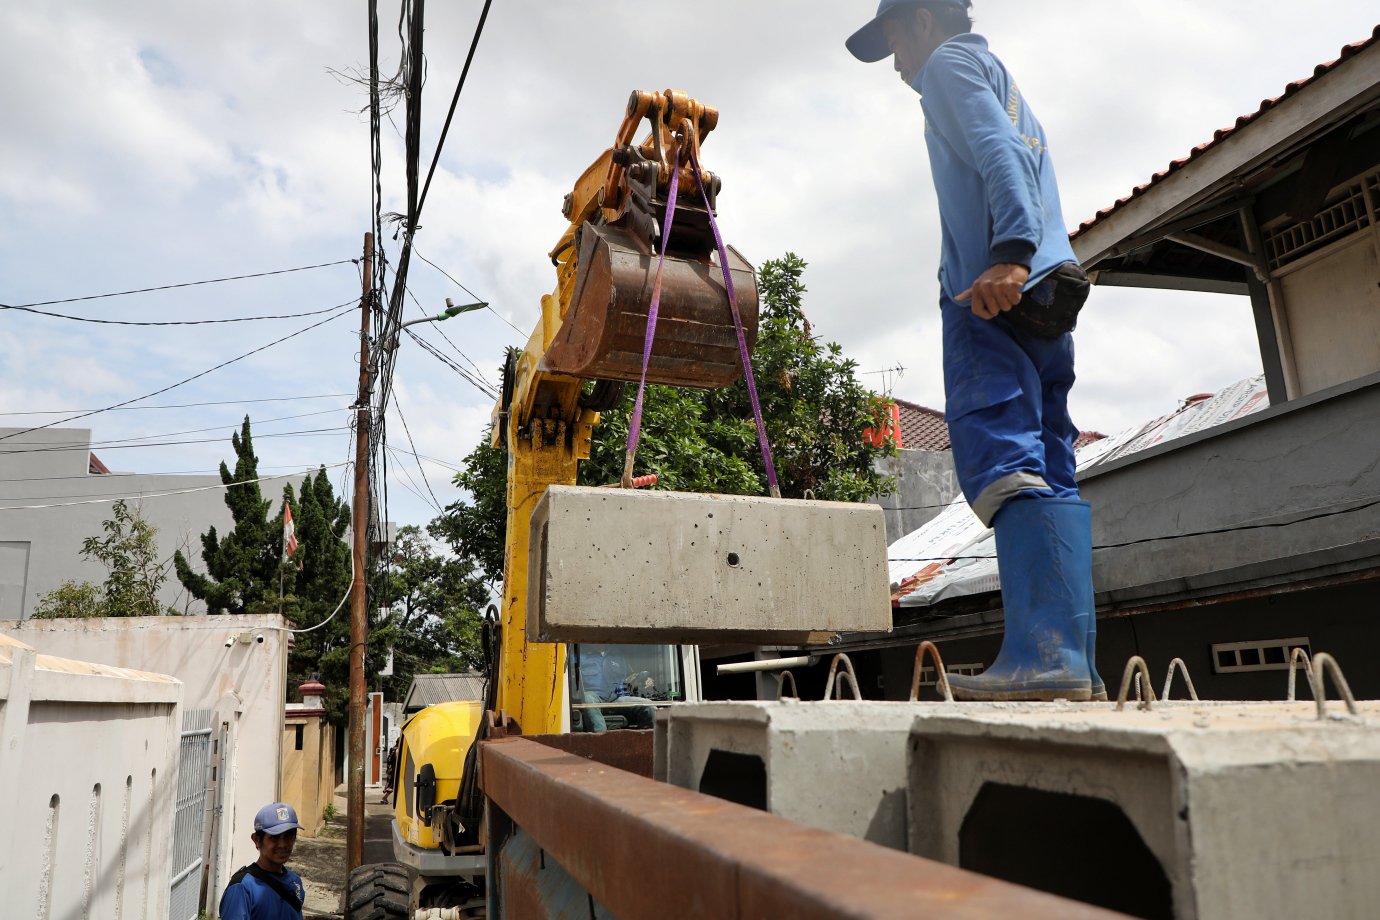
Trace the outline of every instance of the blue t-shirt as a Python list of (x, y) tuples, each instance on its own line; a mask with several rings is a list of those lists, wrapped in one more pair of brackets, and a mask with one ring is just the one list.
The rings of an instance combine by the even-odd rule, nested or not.
[(925, 133), (941, 217), (943, 247), (939, 277), (943, 292), (952, 299), (970, 287), (979, 275), (997, 263), (1023, 264), (1030, 268), (1027, 291), (1062, 263), (1076, 262), (1063, 219), (1056, 178), (1044, 130), (1025, 102), (1013, 78), (980, 35), (962, 34), (946, 41), (933, 54), (911, 86), (921, 94), (926, 123)]
[[(302, 913), (295, 909), (278, 893), (253, 875), (246, 873), (240, 882), (227, 887), (220, 900), (219, 917), (223, 920), (302, 920)], [(277, 877), (287, 889), (295, 894), (300, 902), (304, 902), (305, 896), (303, 884), (299, 876), (286, 868), (284, 874)]]

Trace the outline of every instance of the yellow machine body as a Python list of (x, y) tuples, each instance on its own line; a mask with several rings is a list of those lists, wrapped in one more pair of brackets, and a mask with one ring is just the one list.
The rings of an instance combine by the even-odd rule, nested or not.
[(439, 845), (439, 826), (427, 826), (418, 808), (415, 784), (423, 765), (431, 764), (436, 776), (436, 803), (458, 798), (466, 756), (476, 734), (484, 709), (481, 701), (456, 701), (432, 705), (418, 712), (402, 726), (395, 780), (395, 817), (401, 838), (412, 845), (430, 849)]
[[(500, 663), (496, 703), (525, 735), (561, 732), (565, 698), (565, 646), (527, 640), (529, 522), (537, 503), (551, 484), (575, 485), (579, 461), (589, 457), (593, 426), (599, 423), (599, 413), (579, 404), (585, 377), (554, 372), (553, 367), (607, 368), (598, 379), (633, 380), (637, 375), (615, 368), (630, 347), (623, 327), (645, 329), (651, 278), (658, 262), (652, 250), (661, 241), (649, 232), (648, 215), (669, 191), (671, 169), (679, 169), (678, 209), (666, 263), (676, 265), (662, 280), (663, 321), (658, 324), (647, 381), (652, 384), (725, 386), (741, 375), (741, 363), (728, 345), (734, 340), (733, 319), (707, 227), (702, 188), (713, 198), (720, 182), (709, 172), (695, 173), (674, 151), (695, 148), (717, 123), (718, 111), (674, 90), (661, 93), (634, 92), (614, 144), (584, 172), (565, 201), (563, 215), (571, 222), (550, 255), (557, 268), (557, 289), (541, 300), (541, 318), (505, 384), (505, 395), (493, 409), (493, 447), (508, 452), (505, 572), (501, 614)], [(607, 269), (609, 247), (596, 245), (595, 230), (603, 240), (615, 234), (629, 252), (641, 246), (639, 288), (646, 298), (617, 297), (614, 285), (596, 283), (581, 275), (580, 253), (602, 253), (601, 268)], [(735, 252), (730, 259), (747, 341), (756, 339), (757, 297), (755, 273)], [(609, 328), (601, 348), (612, 353), (591, 356), (574, 330)], [(651, 124), (651, 135), (636, 148), (631, 144), (644, 118)], [(698, 362), (699, 372), (687, 371), (686, 362)], [(626, 288), (627, 266), (619, 280)], [(721, 312), (709, 313), (711, 300)]]

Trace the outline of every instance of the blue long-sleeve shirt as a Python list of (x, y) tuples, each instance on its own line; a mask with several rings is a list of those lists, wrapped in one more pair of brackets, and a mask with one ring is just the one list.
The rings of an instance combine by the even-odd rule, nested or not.
[(1075, 260), (1062, 215), (1056, 178), (1044, 129), (1031, 112), (1010, 73), (979, 34), (963, 34), (946, 41), (934, 53), (911, 85), (921, 94), (926, 123), (926, 138), (941, 216), (943, 250), (939, 276), (943, 292), (952, 298), (966, 290), (990, 266), (1003, 263), (1023, 264), (1030, 269), (1027, 290), (1061, 264)]
[[(240, 882), (228, 886), (223, 893), (219, 907), (219, 917), (223, 920), (301, 920), (302, 913), (294, 909), (276, 892), (253, 875), (246, 874)], [(286, 888), (296, 894), (300, 902), (304, 900), (304, 889), (301, 879), (293, 871), (285, 869), (284, 874), (280, 879)]]

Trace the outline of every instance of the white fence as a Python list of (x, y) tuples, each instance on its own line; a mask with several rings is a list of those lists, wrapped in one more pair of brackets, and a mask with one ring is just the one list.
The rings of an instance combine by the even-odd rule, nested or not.
[(0, 636), (0, 827), (0, 912), (6, 917), (64, 920), (71, 918), (120, 918), (124, 920), (163, 920), (167, 917), (172, 793), (180, 736), (174, 719), (182, 684), (170, 677), (36, 654), (30, 647)]
[(213, 711), (208, 708), (183, 711), (179, 751), (178, 788), (174, 821), (168, 920), (196, 920), (199, 913), (207, 796), (210, 774), (210, 757)]

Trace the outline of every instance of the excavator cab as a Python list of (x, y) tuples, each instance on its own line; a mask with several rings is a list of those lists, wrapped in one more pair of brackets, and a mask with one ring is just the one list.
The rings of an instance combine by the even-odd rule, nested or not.
[(621, 729), (652, 729), (657, 709), (688, 701), (698, 701), (698, 654), (695, 646), (651, 645), (607, 645), (582, 643), (567, 645), (571, 732), (598, 732)]

